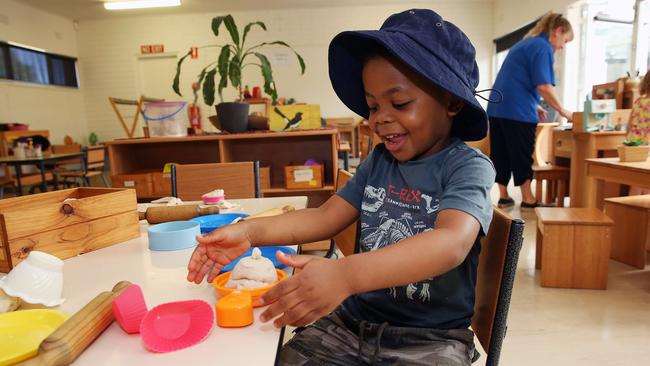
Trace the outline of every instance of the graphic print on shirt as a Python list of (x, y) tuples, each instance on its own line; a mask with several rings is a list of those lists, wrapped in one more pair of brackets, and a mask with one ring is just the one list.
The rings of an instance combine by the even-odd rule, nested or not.
[[(399, 188), (394, 185), (389, 185), (385, 188), (366, 185), (364, 192), (364, 197), (362, 203), (362, 219), (360, 237), (360, 243), (363, 251), (373, 251), (398, 242), (414, 235), (433, 229), (433, 224), (439, 210), (439, 199), (423, 193), (418, 190)], [(390, 297), (399, 302), (428, 302), (432, 299), (429, 289), (433, 277), (429, 279), (399, 287), (394, 287), (387, 289)]]

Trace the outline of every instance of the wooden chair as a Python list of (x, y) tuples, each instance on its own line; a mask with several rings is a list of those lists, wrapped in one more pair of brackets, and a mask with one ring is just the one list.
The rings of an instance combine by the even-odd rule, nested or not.
[(259, 173), (259, 162), (253, 162), (212, 163), (204, 164), (177, 164), (171, 166), (172, 191), (172, 195), (187, 201), (194, 201), (201, 200), (202, 195), (215, 189), (223, 189), (227, 199), (246, 198), (257, 198), (261, 197), (261, 193)]
[[(79, 186), (91, 186), (89, 178), (97, 176), (101, 177), (105, 187), (109, 187), (107, 179), (104, 174), (105, 158), (105, 146), (84, 148), (77, 144), (72, 144), (68, 145), (53, 145), (53, 153), (69, 153), (83, 151), (85, 152), (82, 158), (83, 162), (78, 158), (71, 159), (58, 162), (55, 173), (65, 186), (69, 186), (72, 182)], [(71, 163), (79, 166), (77, 168), (70, 168)]]
[[(165, 100), (163, 99), (146, 97), (142, 94), (138, 100), (132, 100), (108, 97), (109, 102), (111, 105), (123, 129), (129, 138), (133, 138), (139, 117), (143, 108), (143, 102), (160, 102)], [(136, 108), (131, 125), (132, 126), (128, 127), (117, 105), (126, 105), (135, 106)]]
[(487, 354), (486, 366), (497, 366), (507, 329), (507, 318), (519, 255), (523, 241), (524, 221), (513, 218), (494, 207), (492, 221), (488, 233), (481, 241), (481, 250), (477, 274), (474, 314), (471, 325), (481, 345)]

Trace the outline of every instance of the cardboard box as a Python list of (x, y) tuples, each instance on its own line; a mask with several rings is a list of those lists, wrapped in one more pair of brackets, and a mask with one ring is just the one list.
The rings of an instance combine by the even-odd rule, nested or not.
[(88, 188), (75, 188), (0, 200), (0, 272), (7, 272), (27, 257), (30, 252), (34, 250), (45, 252), (63, 259), (72, 257), (129, 240), (140, 236), (140, 229), (135, 191), (130, 189)]
[(289, 189), (297, 189), (322, 188), (323, 184), (324, 166), (322, 165), (293, 165), (285, 166), (285, 186)]
[(261, 189), (270, 189), (271, 187), (271, 178), (270, 174), (271, 168), (270, 166), (261, 166), (260, 169), (260, 185)]

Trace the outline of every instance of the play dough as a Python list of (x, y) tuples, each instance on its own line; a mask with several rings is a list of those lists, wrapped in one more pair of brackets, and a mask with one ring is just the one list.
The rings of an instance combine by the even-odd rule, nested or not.
[(277, 281), (277, 274), (274, 265), (271, 260), (262, 256), (259, 248), (254, 248), (252, 252), (251, 256), (242, 258), (234, 268), (228, 281), (226, 287), (238, 289), (253, 289), (269, 285)]

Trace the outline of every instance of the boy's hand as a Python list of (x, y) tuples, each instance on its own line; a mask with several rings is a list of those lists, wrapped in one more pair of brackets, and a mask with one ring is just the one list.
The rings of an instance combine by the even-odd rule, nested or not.
[(274, 322), (274, 326), (279, 328), (287, 325), (304, 326), (318, 319), (334, 310), (342, 301), (352, 294), (350, 287), (343, 273), (339, 268), (340, 261), (311, 256), (299, 255), (287, 255), (278, 251), (276, 255), (279, 261), (288, 266), (302, 269), (300, 272), (280, 283), (266, 293), (262, 298), (263, 303), (270, 303), (277, 300), (262, 313), (259, 320), (265, 322), (279, 316)]
[(246, 252), (253, 245), (244, 224), (228, 225), (211, 232), (205, 235), (197, 236), (198, 245), (195, 249), (188, 264), (188, 281), (199, 284), (209, 271), (208, 280), (211, 283), (223, 267)]

